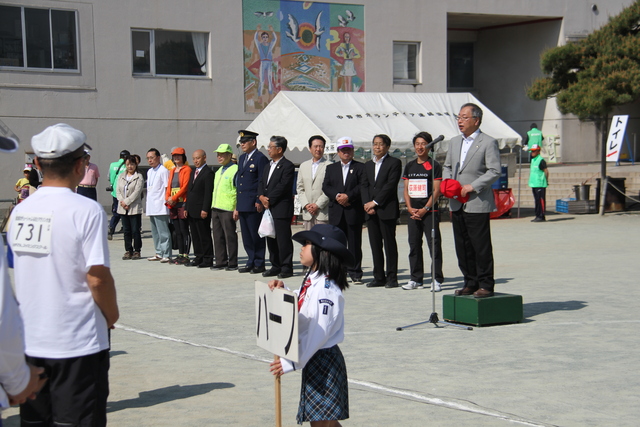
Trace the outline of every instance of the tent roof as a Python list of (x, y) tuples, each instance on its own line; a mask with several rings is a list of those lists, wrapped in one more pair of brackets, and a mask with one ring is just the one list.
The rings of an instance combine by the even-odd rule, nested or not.
[(373, 136), (380, 133), (389, 135), (392, 141), (392, 149), (412, 149), (412, 137), (420, 131), (426, 130), (434, 137), (444, 134), (445, 140), (437, 146), (437, 152), (445, 152), (452, 137), (460, 134), (455, 116), (463, 104), (473, 101), (483, 109), (483, 119), (481, 130), (497, 139), (501, 148), (520, 144), (521, 138), (517, 133), (469, 93), (373, 93), (303, 92), (281, 91), (247, 128), (258, 133), (258, 147), (267, 146), (271, 135), (283, 135), (289, 142), (289, 148), (305, 149), (308, 145), (308, 138), (316, 134), (324, 136), (328, 141), (327, 152), (335, 152), (335, 141), (342, 136), (350, 136), (356, 147), (370, 147)]

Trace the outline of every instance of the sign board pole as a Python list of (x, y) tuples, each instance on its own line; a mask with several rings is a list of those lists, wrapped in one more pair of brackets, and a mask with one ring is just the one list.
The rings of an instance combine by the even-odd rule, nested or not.
[[(276, 427), (282, 427), (281, 399), (281, 376), (277, 376), (275, 379), (275, 415)], [(274, 361), (279, 361), (280, 357), (274, 354)]]

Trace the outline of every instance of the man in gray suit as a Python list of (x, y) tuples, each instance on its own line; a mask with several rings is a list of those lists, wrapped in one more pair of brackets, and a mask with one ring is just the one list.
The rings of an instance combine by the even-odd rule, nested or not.
[(464, 204), (454, 199), (450, 199), (455, 246), (459, 266), (464, 277), (464, 289), (456, 290), (455, 295), (473, 295), (477, 298), (488, 297), (494, 295), (494, 266), (490, 228), (490, 214), (495, 208), (494, 194), (491, 185), (500, 177), (500, 156), (497, 141), (492, 137), (483, 133), (479, 130), (482, 119), (482, 110), (475, 104), (469, 103), (462, 106), (457, 119), (458, 126), (462, 135), (454, 137), (451, 141), (444, 165), (443, 178), (452, 178), (458, 180), (462, 186), (461, 197), (469, 196), (469, 200)]
[(310, 137), (308, 143), (312, 158), (300, 164), (297, 179), (297, 193), (302, 209), (304, 229), (309, 231), (315, 224), (328, 224), (328, 209), (329, 199), (323, 192), (322, 187), (325, 175), (325, 171), (328, 163), (324, 157), (324, 153), (326, 141), (323, 136), (317, 135)]

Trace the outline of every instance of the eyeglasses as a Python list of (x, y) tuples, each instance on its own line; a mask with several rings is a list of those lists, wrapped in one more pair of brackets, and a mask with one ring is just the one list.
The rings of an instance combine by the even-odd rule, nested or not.
[(271, 145), (267, 146), (267, 149), (270, 150), (278, 148), (281, 148), (279, 147), (274, 145)]
[(475, 119), (475, 117), (466, 117), (458, 116), (457, 119), (457, 121), (466, 121), (471, 119)]

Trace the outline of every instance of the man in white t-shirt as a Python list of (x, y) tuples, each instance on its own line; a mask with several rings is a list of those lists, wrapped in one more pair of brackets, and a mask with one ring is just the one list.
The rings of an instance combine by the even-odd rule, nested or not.
[(97, 202), (75, 193), (75, 188), (84, 176), (87, 159), (84, 133), (65, 124), (57, 124), (32, 137), (32, 147), (36, 156), (35, 162), (43, 173), (43, 183), (36, 192), (13, 210), (7, 239), (14, 255), (16, 294), (24, 324), (26, 358), (29, 363), (43, 368), (49, 379), (35, 400), (23, 403), (19, 409), (23, 425), (79, 425), (106, 426), (106, 406), (108, 393), (109, 345), (109, 330), (119, 317), (114, 281), (110, 271), (105, 211)]
[(165, 203), (166, 189), (168, 185), (169, 173), (168, 169), (161, 164), (162, 159), (159, 151), (152, 147), (147, 153), (146, 157), (150, 167), (147, 173), (146, 215), (150, 218), (152, 235), (155, 249), (155, 255), (146, 259), (150, 261), (159, 261), (163, 263), (169, 262), (171, 258), (172, 247), (171, 234), (169, 228), (169, 209)]

